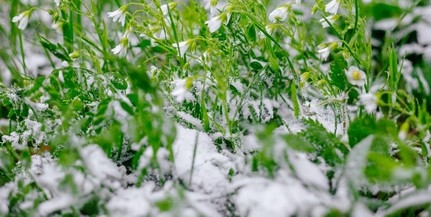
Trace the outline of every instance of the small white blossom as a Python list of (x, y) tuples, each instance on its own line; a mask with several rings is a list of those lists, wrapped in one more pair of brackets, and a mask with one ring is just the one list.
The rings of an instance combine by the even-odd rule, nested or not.
[(321, 18), (319, 21), (324, 29), (325, 28), (326, 28), (330, 26), (329, 24), (326, 20), (327, 20), (331, 23), (331, 25), (340, 17), (337, 15), (331, 15), (325, 18), (327, 19), (325, 20), (324, 18)]
[(336, 42), (332, 42), (330, 43), (325, 43), (318, 45), (318, 52), (322, 60), (326, 60), (332, 50), (338, 46)]
[(28, 23), (29, 18), (31, 14), (31, 10), (27, 10), (12, 18), (12, 22), (17, 23), (18, 21), (18, 28), (22, 30), (24, 30), (26, 27)]
[(274, 23), (278, 22), (282, 22), (282, 21), (286, 20), (288, 11), (286, 7), (279, 7), (270, 13), (268, 18), (270, 22)]
[(205, 23), (209, 28), (210, 32), (212, 33), (216, 31), (220, 28), (223, 21), (222, 20), (220, 16), (216, 16), (205, 22)]
[(126, 16), (127, 6), (124, 5), (115, 11), (106, 13), (109, 15), (107, 16), (112, 18), (114, 22), (120, 22), (122, 25), (123, 27), (125, 24), (125, 20)]
[(338, 9), (340, 4), (338, 0), (332, 0), (332, 1), (325, 5), (325, 11), (331, 14), (337, 14)]
[(366, 112), (370, 114), (374, 113), (376, 111), (377, 107), (377, 103), (378, 99), (375, 95), (376, 94), (370, 93), (364, 93), (359, 96), (359, 100), (362, 106), (363, 105), (364, 107)]
[(129, 41), (127, 37), (123, 37), (120, 41), (120, 42), (116, 47), (111, 50), (112, 53), (118, 55), (119, 57), (123, 57), (125, 56), (127, 52), (127, 48), (129, 43)]
[(360, 87), (364, 85), (366, 80), (366, 76), (365, 72), (354, 66), (350, 66), (345, 72), (345, 74), (350, 84), (357, 86), (361, 86)]
[(121, 39), (119, 44), (114, 48), (110, 51), (114, 54), (118, 55), (119, 57), (123, 57), (126, 55), (128, 46), (129, 46), (129, 36), (133, 29), (131, 26), (127, 26), (127, 28), (124, 34)]
[[(192, 40), (185, 40), (187, 41), (183, 41), (178, 43), (179, 50), (179, 54), (182, 58), (184, 56), (188, 49), (190, 45), (191, 41)], [(177, 47), (177, 44), (175, 43), (173, 44), (172, 45), (172, 46)]]
[(185, 96), (192, 85), (192, 81), (189, 79), (177, 79), (172, 82), (175, 86), (174, 90), (170, 93), (176, 98), (176, 101), (180, 102), (184, 100), (185, 98)]

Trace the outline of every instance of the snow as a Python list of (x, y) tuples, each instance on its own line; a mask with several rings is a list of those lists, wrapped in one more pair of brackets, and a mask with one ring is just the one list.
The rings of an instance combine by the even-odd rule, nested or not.
[(247, 153), (251, 153), (251, 152), (259, 150), (261, 147), (261, 146), (258, 141), (257, 137), (254, 135), (248, 135), (244, 137), (244, 141), (242, 143), (242, 150)]
[[(186, 183), (192, 184), (189, 187), (193, 189), (199, 188), (208, 193), (220, 191), (225, 187), (228, 182), (227, 175), (230, 169), (233, 165), (230, 163), (229, 158), (217, 152), (216, 148), (211, 139), (207, 134), (190, 129), (185, 128), (177, 124), (177, 137), (173, 145), (175, 161), (174, 163), (177, 176), (186, 182)], [(193, 161), (193, 155), (196, 146), (196, 152), (195, 158)], [(195, 147), (194, 142), (196, 138), (198, 135), (197, 144)], [(192, 174), (192, 162), (194, 162), (194, 169)], [(189, 179), (193, 182), (189, 183)]]
[[(238, 193), (233, 197), (240, 216), (247, 216), (251, 217), (266, 216), (279, 217), (292, 216), (298, 213), (302, 213), (302, 215), (311, 215), (314, 208), (320, 204), (320, 199), (307, 190), (299, 181), (284, 176), (285, 179), (278, 181), (274, 181), (267, 179), (263, 179), (259, 182), (252, 181), (239, 188)], [(241, 179), (247, 179), (246, 177), (241, 177)], [(244, 184), (244, 180), (240, 181)]]
[(111, 199), (106, 205), (107, 208), (112, 217), (120, 217), (127, 216), (134, 217), (145, 216), (149, 214), (151, 205), (146, 196), (152, 191), (151, 186), (147, 186), (140, 188), (134, 188), (134, 187), (126, 189), (122, 189), (118, 191), (116, 196)]
[(97, 145), (92, 144), (81, 149), (81, 155), (86, 167), (96, 178), (100, 180), (104, 180), (108, 178), (113, 178), (120, 179), (122, 174), (121, 174), (116, 165), (112, 160), (108, 158), (103, 150)]
[(67, 194), (63, 194), (56, 196), (56, 197), (49, 200), (45, 201), (39, 205), (38, 210), (38, 215), (41, 216), (46, 216), (58, 210), (64, 209), (69, 207), (72, 205), (71, 204), (75, 203), (75, 200), (71, 194), (65, 193)]
[(291, 150), (289, 156), (289, 161), (294, 169), (299, 179), (301, 180), (306, 184), (326, 190), (329, 190), (329, 182), (326, 177), (319, 168), (308, 160), (306, 154), (297, 152), (298, 153), (293, 153)]
[(431, 192), (431, 188), (426, 189), (428, 190), (423, 190), (417, 191), (394, 202), (393, 202), (391, 207), (383, 212), (382, 211), (382, 216), (386, 216), (399, 210), (410, 207), (420, 205), (420, 204), (431, 203), (431, 196), (430, 198)]
[(374, 136), (368, 136), (362, 140), (357, 144), (354, 147), (350, 152), (347, 158), (344, 178), (357, 187), (361, 187), (359, 186), (364, 182), (363, 169), (365, 168), (367, 159), (367, 155), (372, 143)]
[(187, 123), (191, 124), (198, 129), (203, 130), (203, 126), (201, 121), (200, 120), (196, 118), (191, 115), (180, 111), (176, 113), (179, 117)]

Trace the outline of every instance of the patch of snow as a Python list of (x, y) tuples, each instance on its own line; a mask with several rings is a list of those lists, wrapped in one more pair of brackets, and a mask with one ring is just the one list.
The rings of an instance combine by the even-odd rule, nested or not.
[[(274, 181), (267, 179), (262, 179), (258, 182), (253, 181), (239, 188), (237, 193), (234, 197), (234, 201), (240, 216), (258, 217), (262, 216), (281, 217), (298, 215), (305, 216), (310, 216), (313, 212), (314, 208), (318, 207), (321, 202), (319, 198), (311, 192), (308, 191), (301, 183), (293, 179), (289, 178), (283, 180), (283, 182)], [(242, 177), (243, 180), (248, 178)], [(240, 181), (244, 183), (244, 180)]]
[(76, 201), (71, 194), (67, 193), (63, 193), (63, 194), (57, 196), (53, 198), (43, 202), (38, 206), (38, 210), (37, 213), (41, 216), (47, 216), (52, 213), (58, 210), (61, 210), (69, 207), (73, 204), (77, 202)]
[(431, 32), (431, 28), (430, 24), (425, 23), (423, 22), (419, 22), (420, 23), (416, 24), (417, 26), (417, 39), (419, 44), (426, 45), (431, 45), (431, 36), (430, 38)]
[(308, 160), (306, 154), (292, 151), (288, 151), (289, 157), (289, 161), (293, 167), (299, 179), (301, 180), (306, 184), (325, 190), (329, 190), (329, 182), (326, 177), (319, 168)]
[(198, 120), (200, 119), (194, 117), (191, 115), (184, 112), (178, 111), (176, 114), (183, 120), (187, 123), (191, 124), (197, 128), (198, 129), (203, 130), (203, 126), (201, 120)]
[(106, 156), (105, 152), (97, 145), (93, 144), (85, 147), (80, 150), (81, 155), (86, 167), (96, 178), (100, 180), (104, 180), (110, 178), (120, 179), (122, 174), (120, 172), (117, 166), (114, 162)]
[(122, 217), (126, 216), (135, 217), (146, 216), (150, 214), (151, 205), (149, 201), (146, 196), (153, 190), (152, 187), (148, 185), (141, 188), (137, 188), (133, 187), (125, 189), (120, 189), (113, 198), (110, 199), (106, 205), (106, 207), (112, 217)]
[(365, 167), (367, 162), (367, 156), (373, 140), (375, 136), (370, 136), (366, 137), (353, 147), (348, 156), (346, 161), (345, 174), (345, 178), (356, 187), (360, 188), (360, 186), (364, 181), (364, 177), (363, 170)]
[[(173, 145), (174, 157), (175, 161), (174, 163), (177, 175), (186, 182), (192, 181), (190, 188), (195, 189), (201, 189), (208, 193), (222, 191), (228, 183), (227, 175), (231, 165), (229, 162), (229, 158), (217, 152), (216, 148), (211, 139), (207, 134), (190, 129), (185, 128), (177, 124), (177, 137)], [(194, 161), (194, 165), (192, 177), (190, 177), (192, 170), (192, 162)], [(195, 145), (196, 136), (198, 136), (197, 145)], [(196, 152), (195, 159), (193, 160), (194, 151)]]
[(248, 135), (244, 137), (244, 139), (242, 143), (242, 147), (241, 147), (244, 152), (248, 153), (259, 150), (261, 147), (261, 146), (256, 136), (252, 134), (253, 135)]
[(363, 203), (357, 202), (353, 208), (352, 213), (352, 217), (377, 217), (380, 215), (376, 215), (371, 212)]
[(374, 29), (378, 30), (391, 31), (398, 25), (398, 20), (394, 18), (390, 18), (388, 19), (380, 20), (374, 24)]
[(431, 198), (430, 196), (431, 192), (429, 188), (428, 190), (424, 190), (420, 191), (420, 190), (416, 191), (411, 194), (400, 199), (392, 203), (392, 206), (386, 210), (382, 212), (382, 216), (386, 216), (399, 210), (418, 205), (427, 203), (431, 203)]

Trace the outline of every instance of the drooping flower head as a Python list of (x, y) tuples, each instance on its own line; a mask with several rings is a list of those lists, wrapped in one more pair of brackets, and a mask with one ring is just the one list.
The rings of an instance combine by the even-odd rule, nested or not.
[(277, 8), (270, 13), (268, 18), (270, 22), (274, 23), (278, 22), (282, 22), (282, 21), (286, 20), (286, 19), (288, 15), (288, 10), (287, 6), (282, 6)]
[[(183, 57), (185, 53), (186, 53), (192, 42), (192, 40), (186, 40), (178, 43), (179, 53), (180, 56)], [(171, 45), (175, 47), (176, 49), (177, 47), (177, 43), (175, 43)]]
[(16, 16), (15, 15), (12, 19), (12, 22), (17, 23), (18, 21), (18, 27), (20, 30), (24, 30), (26, 27), (28, 23), (28, 21), (32, 11), (32, 9), (30, 9), (28, 10), (23, 12)]
[(114, 48), (110, 51), (114, 54), (118, 55), (119, 57), (123, 57), (126, 55), (128, 46), (129, 46), (129, 37), (131, 32), (132, 34), (133, 28), (129, 25), (128, 25), (125, 32), (122, 37), (119, 44)]
[(221, 15), (216, 16), (205, 22), (205, 23), (208, 27), (211, 33), (215, 32), (220, 28), (223, 23), (226, 24), (228, 23), (230, 18), (230, 14), (224, 13), (219, 14)]
[(128, 38), (122, 38), (120, 41), (120, 42), (116, 47), (111, 50), (112, 53), (118, 55), (120, 57), (124, 57), (126, 55), (127, 51), (127, 49), (129, 42)]
[(331, 24), (332, 25), (337, 19), (338, 21), (339, 15), (329, 15), (331, 16), (327, 16), (325, 21), (324, 17), (323, 19), (322, 17), (319, 21), (324, 29), (325, 28), (326, 28), (330, 26), (328, 22), (327, 22), (328, 20)]
[(345, 72), (345, 74), (348, 80), (348, 82), (352, 84), (353, 85), (358, 86), (360, 87), (364, 85), (366, 81), (366, 76), (365, 72), (361, 70), (355, 66), (350, 66)]
[(334, 15), (337, 14), (338, 9), (340, 4), (339, 0), (332, 0), (332, 1), (325, 5), (325, 11), (329, 13)]
[(115, 11), (106, 13), (109, 15), (107, 16), (112, 18), (114, 22), (120, 22), (122, 25), (123, 26), (125, 25), (125, 21), (127, 9), (127, 5), (124, 5)]
[(221, 16), (216, 16), (205, 22), (205, 23), (208, 27), (210, 32), (212, 33), (216, 31), (221, 27), (222, 21), (220, 17)]
[(319, 45), (318, 46), (318, 52), (322, 60), (326, 60), (329, 55), (333, 49), (335, 49), (338, 45), (338, 43), (336, 42), (331, 42), (329, 43), (323, 43)]

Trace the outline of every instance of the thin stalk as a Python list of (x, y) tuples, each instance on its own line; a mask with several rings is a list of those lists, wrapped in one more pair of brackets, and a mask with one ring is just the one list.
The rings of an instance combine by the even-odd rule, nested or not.
[(192, 183), (192, 180), (194, 169), (195, 162), (197, 150), (198, 141), (199, 135), (199, 131), (196, 131), (196, 135), (195, 137), (193, 153), (191, 169), (190, 173), (189, 182), (190, 187)]

